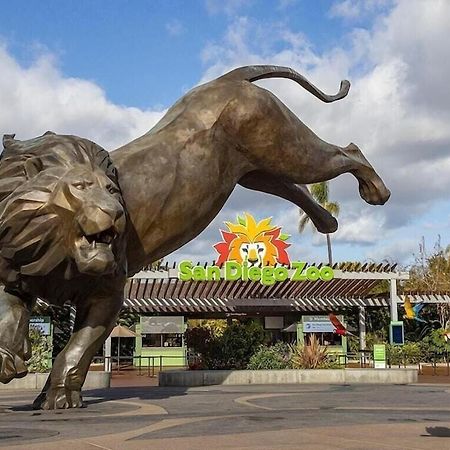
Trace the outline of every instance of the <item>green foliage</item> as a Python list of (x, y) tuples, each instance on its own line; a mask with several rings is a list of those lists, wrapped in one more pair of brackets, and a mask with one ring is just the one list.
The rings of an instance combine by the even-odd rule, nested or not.
[(199, 354), (207, 354), (209, 351), (214, 336), (211, 329), (204, 327), (196, 326), (198, 327), (188, 328), (185, 333), (185, 342), (188, 348)]
[(188, 329), (185, 334), (187, 346), (195, 351), (200, 357), (201, 361), (196, 363), (196, 367), (201, 367), (207, 369), (246, 369), (251, 357), (263, 343), (265, 339), (265, 335), (264, 330), (260, 323), (255, 321), (251, 321), (244, 324), (235, 322), (225, 328), (222, 333), (215, 333), (211, 328), (205, 327), (196, 327)]
[(388, 344), (387, 343), (386, 350), (387, 358), (391, 365), (414, 365), (420, 362), (425, 362), (426, 358), (426, 354), (423, 347), (422, 342), (408, 342), (401, 346)]
[(227, 321), (223, 319), (188, 319), (188, 328), (194, 328), (199, 327), (209, 329), (212, 335), (213, 336), (221, 336), (227, 327)]
[(347, 341), (348, 351), (351, 353), (357, 353), (360, 349), (360, 342), (358, 337), (353, 336), (349, 336), (347, 339)]
[(31, 372), (46, 372), (49, 368), (49, 359), (52, 353), (52, 345), (49, 338), (41, 333), (39, 329), (30, 326), (29, 336), (32, 350), (32, 354), (31, 358), (27, 362), (28, 370)]
[(406, 364), (417, 364), (421, 362), (422, 356), (422, 350), (420, 344), (421, 343), (411, 342), (407, 342), (402, 346), (402, 353), (403, 359)]
[(271, 346), (261, 345), (255, 354), (252, 355), (246, 369), (254, 370), (271, 369), (285, 369), (290, 367), (290, 348), (288, 344), (281, 342)]
[(386, 347), (386, 356), (389, 363), (394, 366), (397, 365), (402, 365), (403, 361), (402, 346), (393, 345), (387, 344)]
[(246, 324), (233, 323), (232, 325), (226, 328), (222, 336), (216, 337), (212, 339), (208, 354), (203, 354), (203, 360), (206, 368), (213, 369), (245, 369), (252, 355), (264, 341), (265, 337), (263, 328), (259, 322), (254, 321)]
[[(312, 184), (309, 188), (312, 196), (314, 200), (318, 203), (327, 211), (331, 214), (336, 217), (338, 216), (340, 211), (340, 207), (339, 203), (330, 201), (329, 196), (329, 182), (327, 181)], [(299, 233), (303, 232), (308, 224), (312, 221), (309, 216), (301, 210), (299, 210), (300, 216), (298, 227)], [(329, 264), (332, 265), (332, 259), (331, 238), (329, 234), (327, 234), (327, 241)], [(313, 227), (313, 231), (317, 231), (315, 227)]]
[(379, 330), (381, 331), (369, 332), (366, 335), (366, 348), (369, 350), (373, 350), (373, 345), (376, 344), (381, 344), (386, 343), (387, 339), (387, 334), (385, 330)]
[(295, 369), (319, 369), (330, 368), (335, 365), (332, 358), (329, 357), (326, 347), (320, 346), (319, 340), (312, 334), (308, 345), (296, 344), (290, 346), (291, 350), (291, 367)]
[(426, 336), (423, 339), (419, 344), (421, 348), (423, 354), (426, 359), (431, 360), (435, 355), (433, 354), (443, 354), (450, 351), (450, 346), (445, 340), (443, 335), (444, 331), (443, 329), (436, 329)]
[[(415, 263), (410, 270), (410, 279), (405, 283), (404, 292), (421, 293), (437, 293), (450, 292), (450, 253), (449, 248), (445, 249), (442, 248), (439, 239), (431, 254), (425, 253), (424, 244), (420, 245), (420, 253), (416, 258)], [(422, 312), (422, 317), (430, 322), (439, 321), (441, 327), (444, 327), (446, 322), (450, 319), (450, 304), (437, 304), (435, 305), (428, 305)], [(416, 338), (420, 337), (422, 331), (418, 323), (411, 323), (409, 332), (413, 331)]]
[(124, 309), (120, 312), (117, 322), (117, 324), (131, 328), (138, 323), (139, 323), (140, 318), (140, 314)]

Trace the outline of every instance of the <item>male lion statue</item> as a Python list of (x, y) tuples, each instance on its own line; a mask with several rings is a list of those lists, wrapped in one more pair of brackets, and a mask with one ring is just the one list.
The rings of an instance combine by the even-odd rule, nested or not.
[[(84, 139), (47, 133), (41, 137), (23, 142), (14, 140), (12, 136), (4, 136), (4, 150), (0, 163), (0, 279), (4, 285), (0, 306), (0, 381), (7, 382), (14, 377), (21, 377), (27, 373), (24, 361), (31, 355), (28, 343), (28, 314), (36, 297), (44, 298), (53, 304), (74, 303), (87, 324), (92, 314), (116, 315), (120, 308), (120, 301), (110, 306), (106, 303), (97, 305), (101, 298), (109, 295), (110, 288), (126, 276), (126, 267), (124, 233), (126, 224), (124, 203), (118, 185), (117, 174), (108, 153), (94, 143)], [(67, 370), (61, 358), (72, 358), (69, 345), (66, 352), (61, 354), (55, 365), (63, 370), (65, 379), (60, 386), (81, 386), (85, 375), (79, 375), (79, 370)], [(80, 399), (74, 396), (62, 400), (57, 395), (38, 404), (49, 408), (80, 404)], [(98, 349), (92, 341), (87, 364)]]
[(29, 313), (37, 296), (58, 304), (68, 301), (76, 306), (77, 314), (73, 334), (64, 350), (57, 357), (46, 385), (35, 403), (35, 407), (52, 409), (82, 406), (81, 389), (92, 358), (110, 333), (122, 304), (125, 280), (146, 265), (172, 252), (199, 234), (217, 214), (237, 184), (286, 199), (303, 209), (308, 214), (319, 231), (332, 234), (337, 228), (337, 221), (313, 200), (305, 185), (331, 179), (347, 172), (357, 177), (361, 197), (370, 204), (383, 204), (389, 199), (389, 190), (355, 144), (342, 147), (324, 142), (308, 128), (274, 95), (251, 83), (259, 79), (278, 77), (292, 79), (325, 103), (339, 100), (347, 95), (350, 84), (344, 80), (337, 95), (326, 95), (293, 69), (274, 66), (249, 66), (234, 70), (189, 92), (172, 107), (156, 126), (143, 136), (109, 154), (94, 143), (77, 137), (49, 134), (21, 143), (8, 134), (4, 140), (5, 149), (0, 162), (0, 279), (5, 286), (0, 298), (0, 381), (6, 382), (26, 374), (25, 360), (30, 356), (27, 340)]

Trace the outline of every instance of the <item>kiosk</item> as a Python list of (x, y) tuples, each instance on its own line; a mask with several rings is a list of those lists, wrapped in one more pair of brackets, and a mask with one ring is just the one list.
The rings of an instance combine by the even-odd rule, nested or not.
[[(317, 337), (321, 345), (325, 346), (330, 353), (345, 354), (347, 351), (347, 339), (345, 336), (341, 336), (334, 332), (335, 328), (327, 316), (323, 315), (310, 315), (306, 316), (302, 316), (302, 320), (297, 324), (297, 341), (302, 344), (307, 342), (308, 338), (313, 334)], [(340, 321), (345, 325), (344, 318), (343, 316), (337, 316)]]
[(155, 367), (173, 367), (186, 365), (186, 349), (183, 334), (185, 330), (184, 316), (141, 316), (139, 324), (136, 325), (136, 343), (134, 355), (134, 365), (138, 367), (145, 367), (150, 365)]

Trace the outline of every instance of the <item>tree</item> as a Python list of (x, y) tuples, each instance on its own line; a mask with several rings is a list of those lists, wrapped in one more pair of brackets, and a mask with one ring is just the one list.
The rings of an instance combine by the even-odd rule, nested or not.
[[(405, 293), (411, 292), (414, 293), (438, 294), (450, 292), (450, 255), (449, 248), (442, 249), (439, 238), (435, 245), (432, 253), (430, 254), (425, 251), (424, 241), (422, 241), (419, 254), (416, 258), (415, 264), (411, 267), (410, 274), (410, 278), (405, 284), (404, 289)], [(450, 318), (450, 305), (445, 303), (443, 304), (436, 304), (437, 315), (442, 328)], [(429, 320), (437, 318), (435, 317), (426, 317), (431, 308), (425, 311), (425, 318)]]
[[(311, 185), (310, 190), (312, 197), (326, 210), (331, 214), (335, 216), (338, 216), (340, 209), (340, 205), (336, 202), (330, 201), (329, 196), (329, 185), (327, 181), (316, 183)], [(300, 211), (299, 232), (302, 233), (306, 227), (310, 220), (309, 216), (305, 214), (301, 209)], [(326, 234), (328, 253), (328, 261), (329, 265), (333, 265), (332, 257), (331, 238), (330, 234)]]

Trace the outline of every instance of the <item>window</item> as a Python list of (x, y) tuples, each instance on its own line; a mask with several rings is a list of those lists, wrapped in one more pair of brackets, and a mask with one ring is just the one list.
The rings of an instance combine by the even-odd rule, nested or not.
[(319, 341), (319, 344), (324, 346), (328, 346), (330, 345), (334, 346), (338, 346), (342, 345), (342, 338), (341, 336), (336, 334), (337, 333), (322, 333), (318, 332), (320, 333), (308, 333), (305, 337), (305, 341), (308, 345), (309, 343), (309, 339), (310, 335), (314, 334)]
[(182, 347), (182, 334), (172, 333), (174, 334), (142, 334), (142, 347)]
[(162, 346), (165, 347), (182, 347), (182, 335), (180, 334), (163, 334), (162, 337)]
[(146, 335), (142, 335), (142, 347), (161, 347), (161, 334), (144, 334)]

